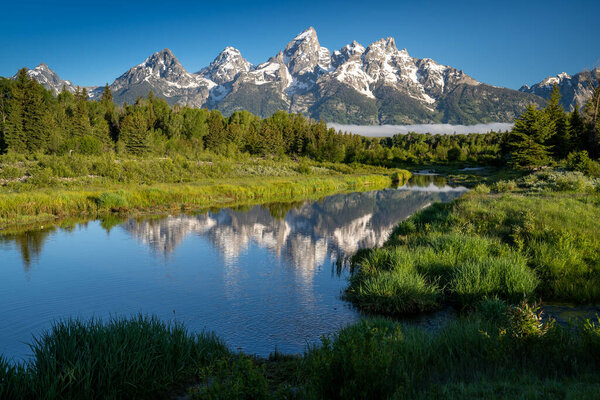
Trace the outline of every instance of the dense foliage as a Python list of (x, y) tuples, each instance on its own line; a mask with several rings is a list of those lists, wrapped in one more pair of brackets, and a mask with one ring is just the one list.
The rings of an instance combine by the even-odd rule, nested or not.
[(205, 150), (223, 154), (246, 153), (262, 156), (301, 156), (334, 162), (362, 162), (374, 157), (370, 154), (382, 149), (377, 140), (370, 140), (354, 135), (341, 133), (327, 127), (324, 122), (317, 122), (298, 115), (276, 112), (269, 118), (263, 120), (246, 111), (236, 111), (227, 119), (218, 111), (177, 106), (169, 107), (165, 100), (157, 98), (150, 93), (147, 98), (138, 98), (134, 104), (118, 107), (113, 103), (111, 90), (106, 87), (99, 101), (89, 101), (85, 89), (79, 90), (73, 95), (64, 89), (56, 98), (39, 84), (28, 77), (25, 70), (21, 70), (15, 80), (3, 79), (0, 83), (0, 151), (17, 153), (80, 154), (95, 155), (115, 151), (120, 154), (167, 156), (179, 155), (194, 156)]
[(598, 115), (600, 104), (600, 87), (596, 88), (594, 95), (583, 108), (582, 114), (576, 104), (573, 112), (567, 114), (560, 103), (561, 95), (556, 85), (545, 109), (539, 110), (531, 104), (524, 113), (516, 119), (514, 129), (504, 137), (502, 144), (502, 152), (509, 166), (520, 168), (536, 168), (548, 165), (556, 160), (569, 159), (569, 163), (572, 168), (585, 172), (596, 173), (594, 165), (588, 158), (597, 159), (600, 155), (600, 122)]

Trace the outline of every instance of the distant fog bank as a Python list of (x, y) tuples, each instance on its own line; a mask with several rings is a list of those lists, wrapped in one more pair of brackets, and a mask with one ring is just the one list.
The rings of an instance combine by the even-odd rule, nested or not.
[(492, 131), (504, 131), (512, 129), (514, 124), (510, 123), (495, 123), (468, 125), (434, 124), (398, 125), (348, 125), (333, 123), (327, 125), (335, 129), (365, 136), (374, 137), (390, 137), (398, 133), (403, 134), (410, 132), (438, 134), (456, 134), (479, 133), (486, 133)]

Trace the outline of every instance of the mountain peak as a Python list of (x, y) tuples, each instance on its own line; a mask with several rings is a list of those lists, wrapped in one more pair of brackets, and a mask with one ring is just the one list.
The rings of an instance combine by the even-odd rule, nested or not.
[(43, 62), (39, 64), (33, 69), (38, 70), (46, 70), (54, 72), (54, 71), (50, 70), (52, 69), (48, 67), (48, 65)]
[(242, 72), (247, 72), (253, 67), (247, 60), (243, 58), (240, 51), (233, 47), (228, 46), (213, 60), (209, 66), (196, 73), (220, 85), (233, 81), (238, 74)]
[(298, 35), (291, 41), (287, 45), (283, 53), (284, 63), (288, 66), (290, 73), (294, 76), (299, 75), (303, 75), (307, 73), (314, 73), (318, 65), (324, 70), (327, 70), (331, 63), (331, 57), (329, 50), (320, 46), (315, 29), (310, 27)]
[(306, 29), (296, 36), (292, 41), (296, 41), (307, 40), (313, 38), (317, 39), (317, 35), (316, 30), (311, 25), (310, 27)]

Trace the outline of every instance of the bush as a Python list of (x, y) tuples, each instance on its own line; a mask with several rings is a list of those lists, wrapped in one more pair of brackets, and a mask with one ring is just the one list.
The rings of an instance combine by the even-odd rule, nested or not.
[(257, 367), (249, 357), (240, 354), (235, 358), (231, 360), (226, 359), (217, 361), (214, 365), (204, 368), (202, 374), (203, 384), (199, 387), (191, 391), (191, 399), (222, 400), (234, 399), (241, 400), (258, 400), (271, 398), (271, 394), (268, 382), (265, 376), (265, 369)]
[(586, 150), (578, 152), (571, 152), (568, 156), (566, 162), (567, 169), (580, 172), (592, 177), (600, 177), (600, 163), (590, 159), (587, 151)]
[(399, 367), (402, 363), (401, 348), (398, 344), (403, 340), (400, 325), (384, 319), (364, 320), (357, 324), (346, 328), (333, 337), (323, 337), (321, 347), (310, 347), (305, 355), (303, 370), (310, 383), (307, 389), (309, 398), (334, 399), (385, 399), (400, 391), (405, 380), (404, 371)]
[(128, 203), (121, 193), (104, 192), (95, 199), (96, 203), (100, 209), (117, 209), (127, 207)]
[(516, 190), (517, 186), (516, 182), (512, 180), (507, 180), (509, 181), (500, 181), (495, 184), (495, 188), (496, 192), (511, 192), (515, 190)]
[(475, 193), (486, 194), (490, 193), (490, 189), (488, 185), (481, 183), (483, 184), (479, 184), (474, 187), (473, 190)]

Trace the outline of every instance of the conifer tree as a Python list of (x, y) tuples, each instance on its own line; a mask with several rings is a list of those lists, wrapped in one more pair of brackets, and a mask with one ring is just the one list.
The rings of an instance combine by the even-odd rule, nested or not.
[(578, 151), (585, 149), (585, 129), (584, 122), (580, 113), (578, 103), (576, 102), (573, 110), (570, 115), (569, 119), (569, 123), (571, 132), (571, 138), (572, 148)]
[(48, 118), (47, 114), (49, 113), (48, 107), (44, 104), (43, 93), (43, 88), (38, 83), (31, 79), (26, 86), (26, 96), (24, 104), (23, 115), (24, 120), (23, 125), (28, 152), (45, 151), (47, 145), (48, 135)]
[(585, 130), (584, 136), (585, 148), (589, 153), (592, 158), (596, 158), (600, 157), (600, 84), (595, 90), (592, 98), (585, 104), (583, 111), (583, 115)]
[(139, 155), (144, 153), (149, 149), (148, 130), (148, 126), (144, 116), (141, 110), (134, 109), (132, 113), (125, 115), (120, 126), (120, 138), (123, 142), (128, 153)]
[(205, 147), (210, 150), (216, 151), (225, 143), (226, 133), (224, 125), (224, 121), (221, 113), (217, 110), (211, 110), (208, 120), (208, 134), (204, 137), (205, 143)]
[(508, 161), (510, 165), (519, 168), (537, 168), (548, 164), (551, 161), (549, 147), (545, 144), (555, 131), (554, 123), (546, 112), (537, 110), (533, 104), (528, 106), (525, 112), (515, 120), (515, 125), (512, 131), (507, 135), (503, 145), (504, 151), (508, 156)]
[(546, 144), (551, 146), (555, 157), (564, 159), (571, 150), (570, 126), (563, 106), (560, 104), (561, 96), (558, 86), (555, 84), (552, 91), (551, 96), (544, 111), (548, 118), (552, 123), (554, 130)]
[(77, 87), (75, 95), (75, 105), (73, 115), (73, 130), (72, 134), (77, 137), (83, 137), (89, 135), (91, 132), (91, 127), (87, 104), (88, 98), (87, 90), (85, 88), (81, 89)]
[(6, 120), (6, 124), (4, 138), (5, 145), (8, 150), (20, 153), (24, 153), (27, 148), (24, 126), (24, 112), (26, 97), (26, 92), (29, 79), (25, 67), (18, 72), (15, 82), (12, 86), (11, 97), (8, 103), (8, 114)]

